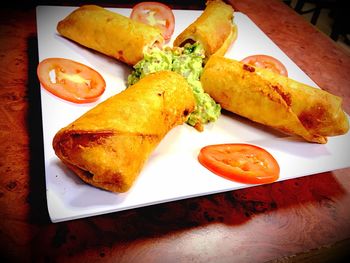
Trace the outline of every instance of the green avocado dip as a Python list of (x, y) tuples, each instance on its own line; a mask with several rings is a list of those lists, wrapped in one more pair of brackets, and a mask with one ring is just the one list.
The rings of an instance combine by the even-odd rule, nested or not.
[(163, 50), (156, 48), (145, 54), (143, 59), (134, 66), (134, 70), (128, 77), (128, 86), (132, 85), (145, 76), (151, 73), (163, 70), (170, 70), (178, 73), (185, 77), (192, 88), (196, 102), (195, 110), (191, 113), (187, 121), (188, 124), (195, 127), (199, 130), (203, 129), (202, 125), (217, 120), (220, 115), (221, 109), (220, 105), (215, 102), (203, 89), (200, 81), (200, 77), (203, 70), (203, 61), (205, 57), (203, 48), (199, 43), (195, 43), (192, 45), (188, 43), (182, 48), (177, 47), (173, 48), (167, 47)]

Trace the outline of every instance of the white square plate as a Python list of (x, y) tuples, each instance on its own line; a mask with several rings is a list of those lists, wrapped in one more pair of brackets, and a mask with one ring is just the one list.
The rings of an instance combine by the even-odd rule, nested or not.
[[(205, 145), (221, 143), (248, 142), (266, 148), (277, 160), (281, 168), (281, 172), (279, 181), (350, 166), (350, 156), (347, 152), (350, 148), (350, 134), (330, 138), (326, 145), (313, 144), (289, 137), (261, 125), (256, 124), (233, 114), (223, 114), (217, 122), (206, 125), (205, 130), (201, 133), (186, 125), (178, 126), (169, 132), (152, 154), (132, 188), (126, 193), (119, 194), (101, 190), (84, 183), (61, 163), (54, 153), (52, 146), (52, 139), (57, 131), (71, 122), (101, 101), (125, 89), (125, 83), (131, 68), (115, 60), (83, 47), (60, 36), (56, 30), (56, 24), (77, 7), (37, 6), (37, 14), (39, 61), (51, 57), (59, 57), (71, 59), (87, 65), (97, 70), (104, 78), (107, 84), (105, 93), (98, 102), (85, 105), (79, 105), (63, 101), (41, 88), (41, 93), (47, 197), (49, 214), (53, 222), (69, 220), (118, 211), (197, 196), (238, 189), (252, 186), (226, 180), (213, 174), (199, 164), (197, 158), (200, 149)], [(244, 14), (236, 12), (234, 20), (238, 27), (238, 38), (225, 57), (240, 59), (252, 54), (266, 54), (275, 57), (284, 63), (291, 78), (316, 87), (315, 83), (285, 54)], [(169, 42), (171, 46), (174, 38), (200, 15), (203, 11), (174, 10), (176, 25), (173, 39)], [(128, 16), (132, 10), (126, 9), (109, 8), (113, 11)]]

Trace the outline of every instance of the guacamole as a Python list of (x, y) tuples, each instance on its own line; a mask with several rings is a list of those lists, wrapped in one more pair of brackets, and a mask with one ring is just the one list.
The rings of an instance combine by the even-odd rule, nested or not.
[(200, 80), (199, 81), (203, 68), (203, 61), (205, 57), (203, 47), (198, 43), (194, 43), (193, 45), (187, 44), (182, 48), (177, 47), (173, 48), (168, 47), (163, 50), (156, 48), (153, 49), (144, 55), (144, 59), (140, 61), (134, 66), (134, 70), (128, 77), (128, 86), (133, 84), (148, 74), (158, 71), (165, 70), (175, 71), (185, 77), (192, 88), (196, 102), (196, 108), (190, 115), (187, 121), (188, 124), (197, 128), (201, 129), (202, 125), (212, 121), (216, 121), (220, 114), (221, 108), (203, 89)]

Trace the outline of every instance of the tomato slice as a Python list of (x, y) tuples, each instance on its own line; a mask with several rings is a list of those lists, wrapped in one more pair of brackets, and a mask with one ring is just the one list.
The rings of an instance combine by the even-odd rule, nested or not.
[(96, 101), (104, 92), (106, 84), (102, 76), (95, 70), (83, 64), (68, 59), (60, 58), (49, 58), (40, 62), (37, 68), (37, 74), (40, 82), (44, 88), (53, 94), (65, 100), (77, 103), (88, 103)]
[(163, 36), (165, 40), (169, 40), (174, 32), (175, 22), (175, 18), (171, 8), (164, 4), (156, 2), (142, 2), (135, 5), (132, 10), (130, 17), (132, 19), (144, 23), (154, 26), (156, 26), (161, 29)]
[(246, 57), (242, 61), (242, 62), (257, 67), (267, 69), (279, 74), (287, 77), (288, 73), (286, 68), (280, 61), (273, 57), (266, 55), (254, 55)]
[(280, 169), (278, 164), (274, 157), (267, 151), (257, 146), (248, 144), (219, 144), (215, 145), (209, 145), (202, 148), (198, 156), (199, 162), (210, 171), (224, 178), (242, 183), (251, 184), (262, 184), (274, 182), (279, 178)]

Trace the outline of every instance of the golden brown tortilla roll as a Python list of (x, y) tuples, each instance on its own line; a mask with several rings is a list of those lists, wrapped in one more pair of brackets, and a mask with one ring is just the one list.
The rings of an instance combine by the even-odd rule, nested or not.
[(231, 6), (219, 0), (207, 1), (207, 5), (200, 17), (183, 31), (174, 41), (174, 46), (182, 46), (187, 43), (198, 42), (203, 45), (207, 59), (213, 54), (224, 55), (231, 44), (237, 37), (237, 28), (233, 21), (234, 11)]
[(349, 127), (348, 119), (342, 108), (342, 99), (323, 90), (309, 86), (267, 70), (261, 69), (230, 59), (219, 56), (212, 56), (208, 61), (204, 69), (201, 79), (204, 90), (218, 103), (225, 109), (259, 123), (267, 125), (289, 134), (296, 134), (311, 142), (323, 143), (327, 143), (327, 136), (332, 136), (344, 134), (348, 131)]
[(148, 75), (132, 86), (101, 103), (58, 132), (53, 139), (53, 147), (57, 156), (84, 181), (94, 186), (115, 192), (125, 192), (131, 187), (146, 161), (151, 153), (167, 133), (174, 127), (185, 122), (189, 114), (194, 110), (195, 102), (193, 93), (186, 80), (180, 75), (174, 72), (164, 71)]
[(58, 32), (63, 36), (72, 40), (82, 45), (100, 52), (104, 54), (115, 58), (130, 65), (133, 65), (143, 58), (144, 51), (153, 46), (161, 46), (164, 42), (161, 32), (158, 28), (141, 23), (119, 14), (110, 11), (98, 6), (92, 5), (85, 5), (75, 10), (64, 19), (58, 23), (57, 28)]

